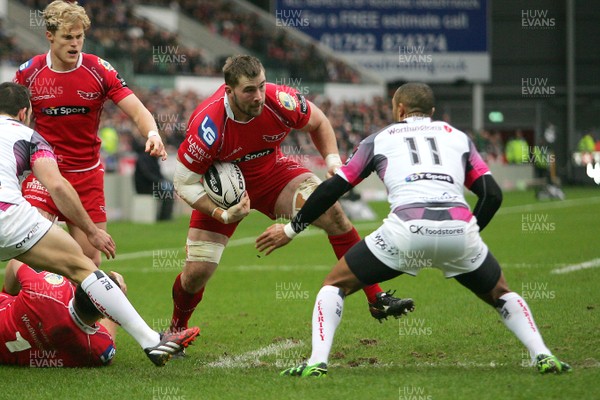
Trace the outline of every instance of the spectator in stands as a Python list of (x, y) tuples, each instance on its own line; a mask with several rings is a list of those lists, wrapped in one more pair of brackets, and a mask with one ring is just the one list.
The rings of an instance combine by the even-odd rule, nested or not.
[(487, 152), (488, 157), (487, 162), (492, 162), (502, 163), (504, 162), (503, 158), (504, 154), (503, 146), (502, 137), (499, 131), (494, 131), (489, 134)]
[(584, 134), (578, 143), (578, 151), (581, 152), (593, 152), (595, 149), (595, 143), (594, 138), (591, 132), (590, 133)]
[(174, 196), (173, 183), (162, 175), (159, 160), (144, 151), (144, 144), (135, 140), (134, 147), (137, 153), (134, 176), (134, 182), (136, 193), (151, 195), (159, 202), (156, 219), (161, 222), (172, 219), (174, 204)]
[(506, 161), (510, 164), (520, 164), (527, 163), (529, 159), (529, 147), (526, 140), (524, 139), (522, 131), (519, 128), (515, 133), (515, 137), (508, 141), (505, 147), (505, 151)]

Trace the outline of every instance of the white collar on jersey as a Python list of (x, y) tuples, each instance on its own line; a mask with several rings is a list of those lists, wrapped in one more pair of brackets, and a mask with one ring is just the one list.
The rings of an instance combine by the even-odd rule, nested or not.
[(417, 122), (431, 122), (431, 118), (429, 117), (418, 117), (414, 116), (416, 117), (411, 117), (405, 118), (402, 122), (410, 123)]
[(228, 118), (240, 124), (245, 124), (253, 120), (255, 118), (252, 118), (248, 121), (240, 121), (236, 120), (233, 111), (229, 102), (227, 94), (225, 94), (224, 97), (224, 104), (226, 113)]
[(224, 97), (224, 104), (227, 116), (229, 118), (235, 121), (235, 117), (233, 112), (229, 103), (227, 94), (225, 94)]
[(73, 299), (71, 299), (68, 305), (69, 315), (70, 313), (71, 318), (75, 323), (84, 333), (89, 334), (91, 335), (96, 333), (99, 329), (97, 325), (94, 327), (88, 325), (83, 322), (77, 314), (74, 308), (73, 303)]
[(80, 67), (82, 63), (83, 57), (82, 53), (80, 52), (78, 60), (76, 65), (73, 69), (66, 71), (59, 71), (52, 69), (51, 51), (49, 50), (47, 54), (46, 59), (47, 67), (53, 71), (53, 72), (60, 73), (67, 73), (72, 71)]

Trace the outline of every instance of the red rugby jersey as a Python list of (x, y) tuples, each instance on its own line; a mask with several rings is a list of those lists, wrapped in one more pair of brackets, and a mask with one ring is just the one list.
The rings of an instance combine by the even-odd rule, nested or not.
[(22, 288), (17, 297), (0, 292), (0, 364), (22, 365), (33, 367), (70, 367), (99, 366), (109, 364), (115, 353), (114, 341), (105, 328), (99, 324), (94, 327), (80, 327), (70, 315), (69, 304), (74, 295), (75, 286), (65, 278), (59, 275), (43, 271), (39, 273), (24, 264), (16, 274)]
[(265, 104), (262, 114), (246, 122), (235, 121), (228, 104), (224, 85), (195, 109), (190, 118), (184, 142), (179, 146), (178, 155), (181, 162), (193, 172), (203, 174), (215, 160), (234, 162), (238, 164), (247, 181), (269, 173), (278, 158), (282, 156), (280, 144), (292, 129), (302, 129), (308, 122), (311, 111), (309, 103), (296, 89), (285, 86), (266, 83)]
[(30, 88), (35, 122), (34, 129), (40, 133), (53, 147), (60, 169), (66, 171), (77, 171), (90, 169), (99, 164), (101, 141), (97, 133), (104, 102), (110, 98), (115, 104), (132, 93), (125, 82), (108, 62), (94, 55), (82, 53), (75, 68), (64, 72), (52, 70), (50, 52), (34, 57), (20, 66), (13, 81)]

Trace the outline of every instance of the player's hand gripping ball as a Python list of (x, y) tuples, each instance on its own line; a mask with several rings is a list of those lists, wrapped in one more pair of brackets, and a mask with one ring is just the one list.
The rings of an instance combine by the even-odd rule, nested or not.
[(215, 161), (209, 168), (204, 175), (204, 180), (203, 184), (206, 191), (211, 200), (225, 210), (239, 202), (246, 189), (245, 181), (242, 173), (240, 169), (237, 165), (232, 163)]

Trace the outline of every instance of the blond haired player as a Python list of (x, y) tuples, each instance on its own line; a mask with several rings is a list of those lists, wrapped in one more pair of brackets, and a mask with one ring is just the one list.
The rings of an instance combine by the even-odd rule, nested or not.
[[(20, 66), (13, 81), (29, 88), (35, 121), (35, 128), (53, 148), (61, 173), (74, 187), (93, 222), (101, 229), (106, 230), (107, 226), (104, 191), (104, 169), (100, 159), (101, 140), (98, 136), (98, 127), (104, 102), (109, 98), (133, 121), (142, 135), (147, 138), (145, 149), (151, 156), (166, 158), (167, 156), (153, 117), (110, 64), (97, 56), (82, 52), (86, 32), (90, 27), (90, 21), (84, 9), (75, 2), (54, 1), (45, 8), (46, 38), (51, 49), (45, 54), (37, 55)], [(82, 231), (59, 210), (44, 186), (33, 173), (23, 182), (22, 189), (25, 198), (48, 218), (66, 221), (70, 233), (80, 245), (85, 253), (98, 266), (101, 262), (100, 252), (91, 245)]]

